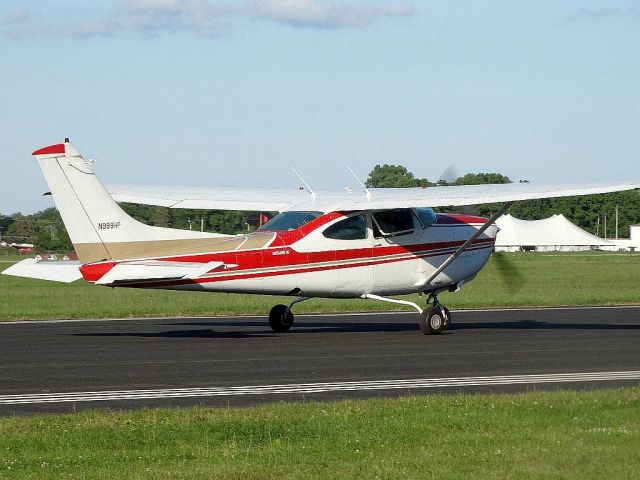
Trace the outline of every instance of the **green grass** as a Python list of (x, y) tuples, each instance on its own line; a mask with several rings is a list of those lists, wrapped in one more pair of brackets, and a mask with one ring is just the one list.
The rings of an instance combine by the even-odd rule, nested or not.
[(395, 399), (352, 400), (334, 403), (278, 404), (245, 409), (225, 408), (151, 409), (132, 412), (92, 411), (68, 415), (0, 419), (0, 478), (191, 478), (295, 479), (378, 478), (503, 478), (631, 479), (640, 477), (640, 387), (582, 392), (535, 392), (511, 395), (480, 395), (424, 396)]
[[(440, 299), (451, 308), (518, 306), (582, 305), (607, 304), (640, 304), (640, 254), (624, 255), (591, 253), (563, 254), (518, 253), (501, 255), (491, 260), (474, 281), (465, 286), (460, 292), (443, 294)], [(93, 286), (82, 281), (64, 284), (0, 275), (0, 319), (107, 318), (137, 316), (150, 316), (252, 314), (265, 315), (275, 303), (285, 303), (291, 299), (283, 298), (195, 292), (182, 292), (117, 289)], [(295, 312), (369, 311), (374, 310), (399, 309), (394, 305), (362, 300), (311, 300), (295, 307)], [(415, 295), (414, 300), (424, 302)]]

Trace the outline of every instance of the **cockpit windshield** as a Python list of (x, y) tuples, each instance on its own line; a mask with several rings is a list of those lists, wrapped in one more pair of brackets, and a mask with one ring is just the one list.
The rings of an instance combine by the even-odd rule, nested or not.
[(290, 211), (286, 212), (283, 212), (273, 218), (258, 228), (259, 231), (281, 231), (294, 230), (321, 216), (323, 212), (313, 211)]

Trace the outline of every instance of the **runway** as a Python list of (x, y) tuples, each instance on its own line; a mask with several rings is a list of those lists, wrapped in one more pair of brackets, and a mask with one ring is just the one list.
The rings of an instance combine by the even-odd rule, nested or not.
[(145, 406), (244, 405), (282, 401), (323, 400), (445, 392), (510, 391), (558, 388), (592, 388), (640, 384), (640, 307), (600, 307), (454, 311), (452, 328), (439, 336), (424, 336), (419, 331), (415, 312), (330, 315), (298, 315), (293, 329), (288, 334), (273, 334), (263, 317), (183, 318), (0, 323), (0, 415), (75, 411), (87, 408), (137, 408)]

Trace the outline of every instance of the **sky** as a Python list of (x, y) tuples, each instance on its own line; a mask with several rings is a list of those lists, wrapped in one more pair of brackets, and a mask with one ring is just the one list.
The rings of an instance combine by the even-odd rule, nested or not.
[(512, 178), (541, 183), (640, 178), (640, 0), (535, 0), (368, 1), (336, 0), (111, 0), (95, 1), (27, 0), (0, 4), (0, 213), (31, 213), (53, 205), (51, 198), (40, 196), (47, 188), (31, 151), (69, 138), (86, 158), (96, 159), (95, 171), (105, 183), (295, 187), (300, 182), (290, 170), (293, 165), (313, 188), (339, 188), (355, 184), (346, 165), (364, 179), (377, 163), (403, 164), (417, 176), (435, 180), (452, 164), (458, 173), (497, 171)]

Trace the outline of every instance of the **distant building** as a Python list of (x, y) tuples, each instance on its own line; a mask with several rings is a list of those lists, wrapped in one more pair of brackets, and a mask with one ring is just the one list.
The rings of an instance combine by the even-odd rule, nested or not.
[(622, 249), (632, 251), (640, 251), (640, 225), (630, 225), (630, 239), (608, 239), (616, 246), (616, 250)]

